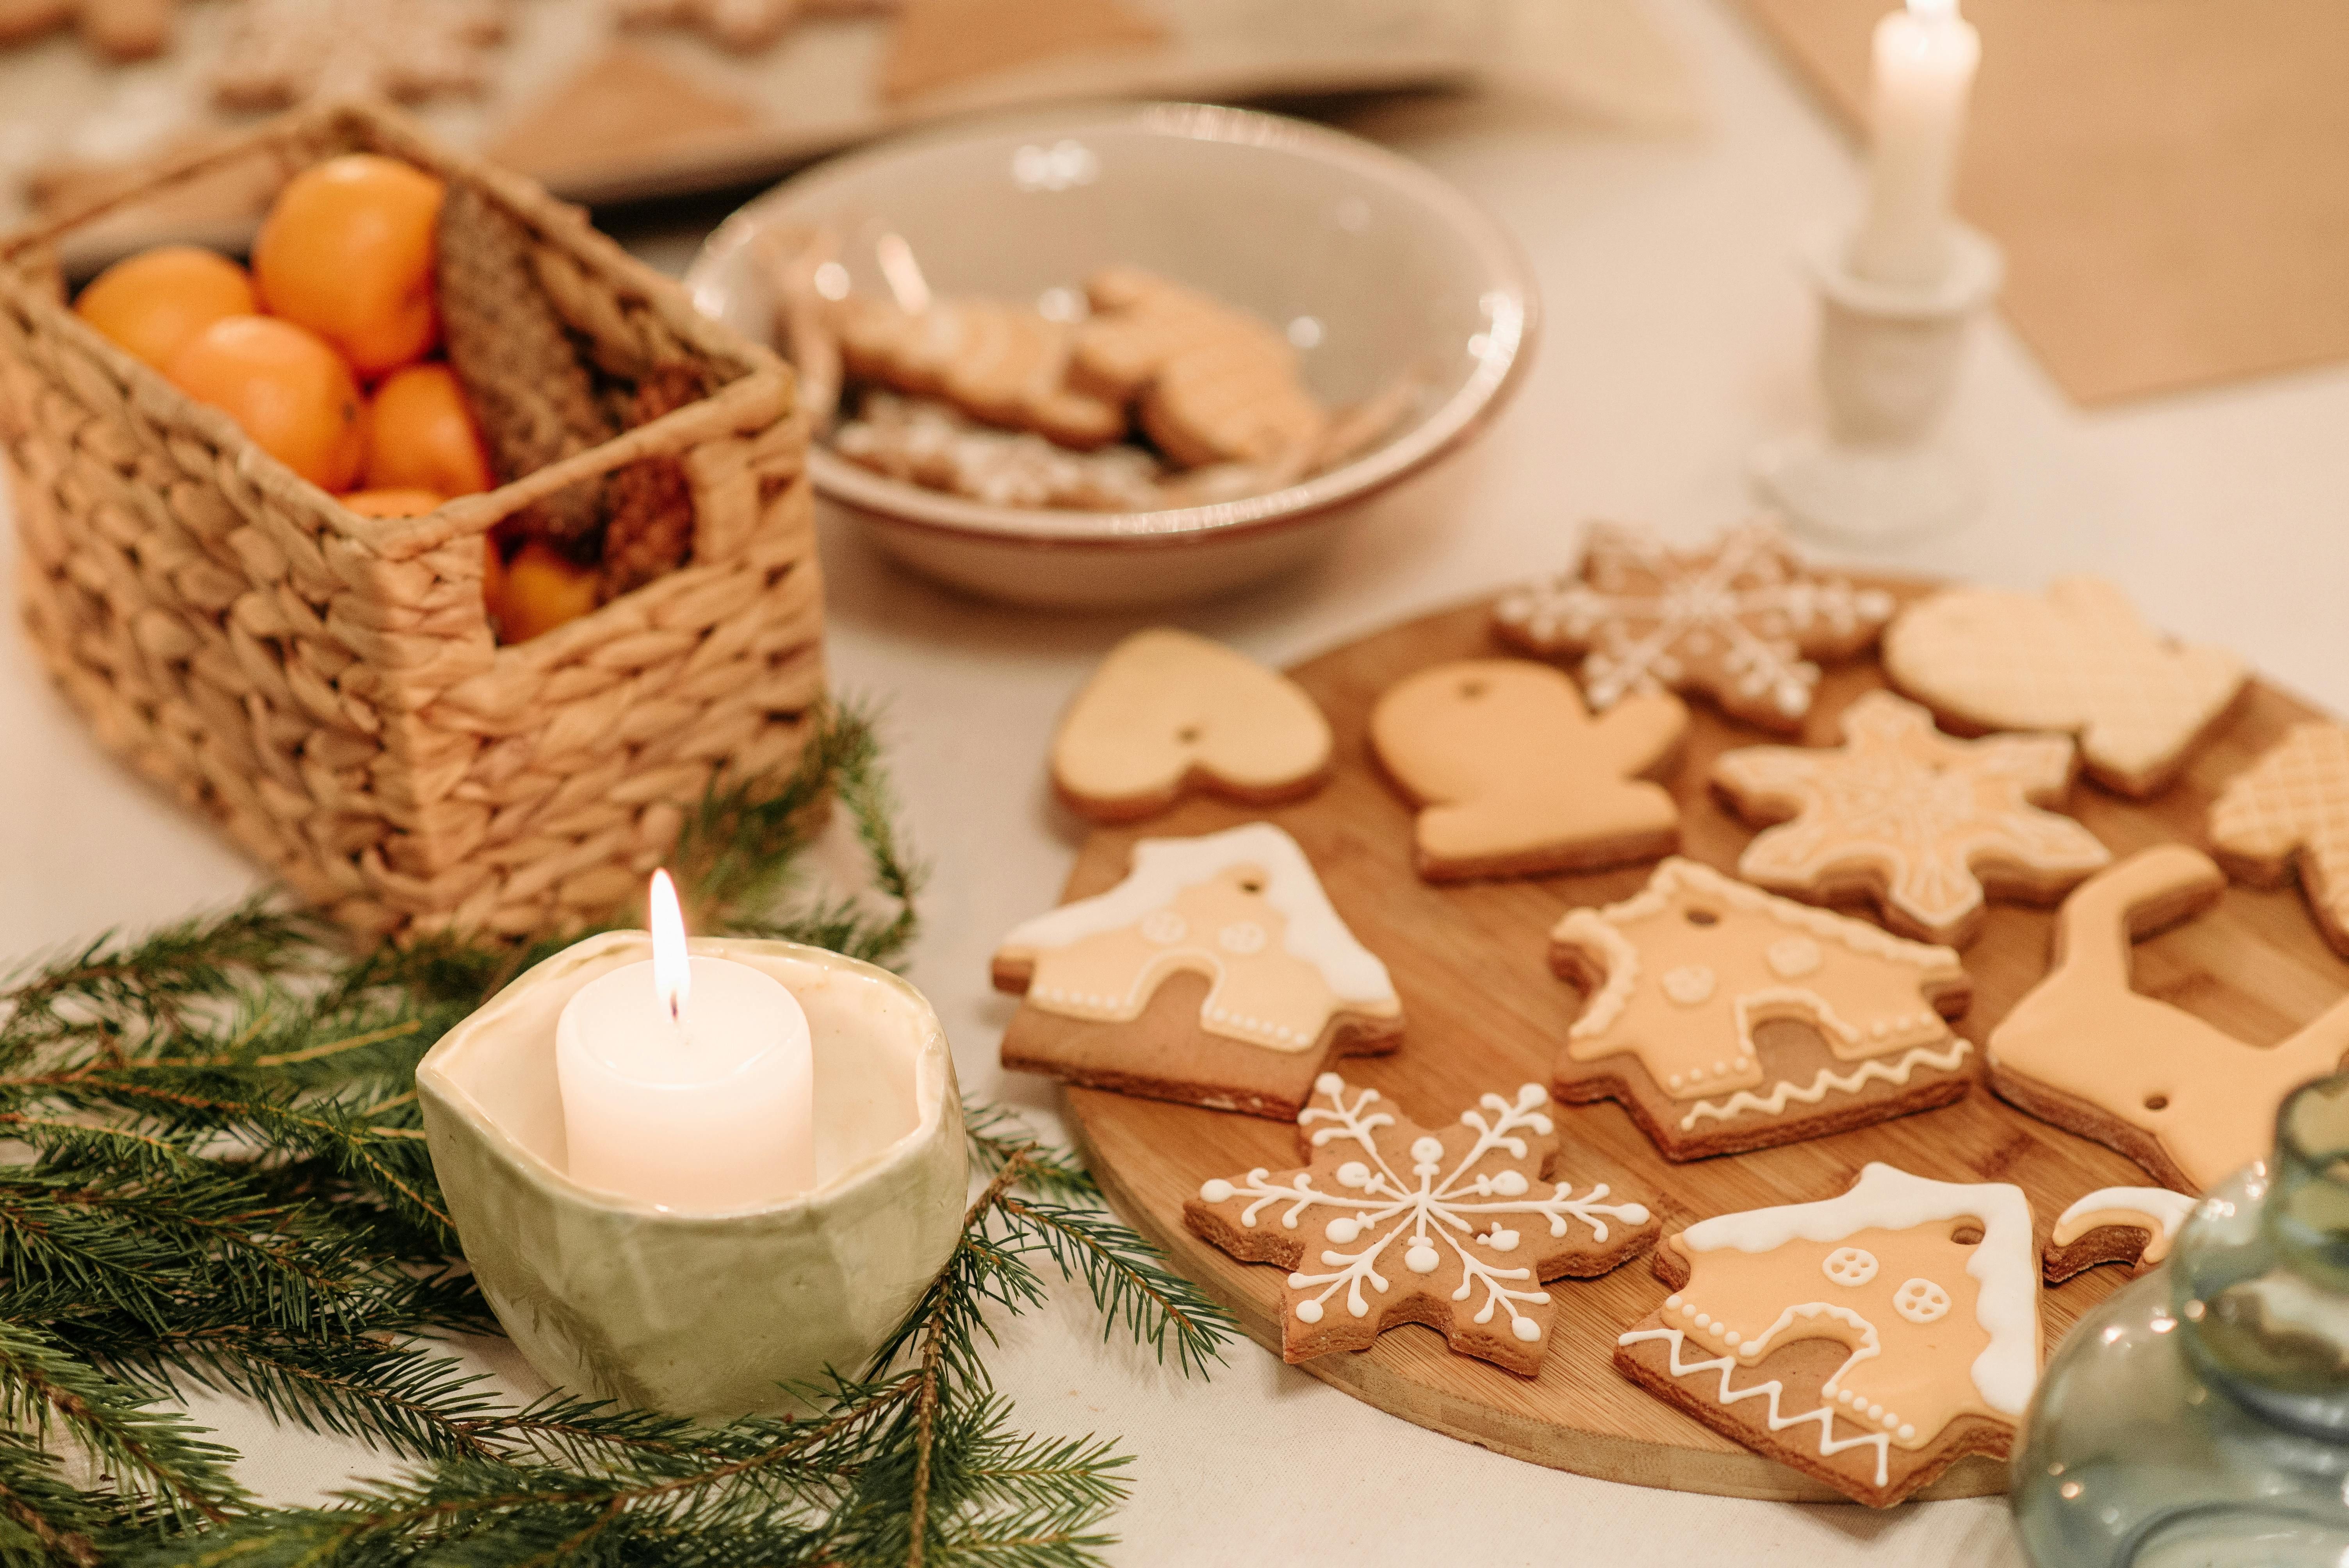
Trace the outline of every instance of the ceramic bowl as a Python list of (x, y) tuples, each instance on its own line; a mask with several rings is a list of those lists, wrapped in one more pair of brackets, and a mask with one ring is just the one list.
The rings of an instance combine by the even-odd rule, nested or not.
[(1287, 329), (1313, 391), (1332, 407), (1355, 404), (1412, 377), (1414, 405), (1385, 440), (1341, 467), (1271, 493), (1217, 504), (1131, 514), (1046, 511), (985, 504), (880, 476), (817, 448), (810, 460), (818, 491), (859, 517), (880, 545), (909, 566), (987, 596), (1037, 605), (1105, 607), (1180, 600), (1230, 588), (1300, 562), (1333, 542), (1367, 498), (1456, 448), (1492, 417), (1527, 360), (1539, 314), (1533, 279), (1514, 242), (1472, 201), (1423, 168), (1360, 139), (1283, 118), (1208, 106), (1161, 104), (997, 119), (896, 139), (813, 168), (748, 204), (711, 235), (686, 278), (699, 308), (761, 341), (772, 341), (772, 301), (752, 239), (761, 226), (833, 226), (850, 238), (843, 260), (858, 290), (882, 290), (873, 243), (885, 233), (903, 237), (934, 293), (1040, 301), (1108, 264), (1130, 262), (1210, 292)]
[(947, 1262), (961, 1233), (968, 1158), (951, 1057), (934, 1009), (914, 987), (884, 970), (824, 951), (781, 942), (696, 939), (692, 951), (755, 965), (786, 985), (809, 1016), (814, 1053), (817, 1187), (771, 1205), (711, 1213), (683, 1213), (581, 1185), (568, 1177), (554, 1046), (556, 1019), (572, 995), (596, 976), (651, 954), (642, 932), (596, 935), (533, 967), (440, 1040), (420, 1064), (417, 1078), (434, 1168), (481, 1291), (528, 1362), (553, 1385), (631, 1405), (715, 1419), (790, 1407), (784, 1385), (857, 1371)]

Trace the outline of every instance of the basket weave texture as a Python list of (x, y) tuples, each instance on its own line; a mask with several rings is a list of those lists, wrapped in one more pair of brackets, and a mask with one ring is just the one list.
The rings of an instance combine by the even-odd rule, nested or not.
[[(274, 163), (280, 182), (322, 158), (350, 150), (380, 152), (486, 191), (529, 231), (535, 271), (560, 316), (605, 375), (626, 381), (685, 360), (716, 390), (706, 397), (508, 485), (409, 520), (362, 519), (259, 450), (222, 412), (198, 405), (69, 314), (50, 260), (74, 228), (138, 194), (0, 243), (0, 446), (22, 537), (21, 589), (26, 627), (56, 678), (106, 746), (214, 821), (303, 896), (353, 929), (397, 937), (450, 928), (520, 935), (552, 931), (603, 913), (629, 894), (673, 843), (687, 806), (719, 775), (745, 779), (793, 763), (823, 696), (822, 598), (804, 448), (790, 373), (774, 356), (700, 316), (681, 294), (531, 183), (442, 150), (389, 109), (346, 103), (293, 115), (158, 176), (150, 192), (242, 160)], [(483, 606), (484, 533), (535, 500), (648, 456), (676, 459), (687, 473), (696, 517), (688, 564), (531, 642), (498, 647)]]

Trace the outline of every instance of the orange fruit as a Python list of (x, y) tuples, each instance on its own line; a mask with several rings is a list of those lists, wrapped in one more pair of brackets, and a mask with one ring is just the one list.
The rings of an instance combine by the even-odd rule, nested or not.
[(396, 160), (372, 154), (347, 154), (325, 160), (296, 176), (281, 191), (260, 229), (252, 253), (255, 284), (265, 310), (311, 329), (340, 350), (361, 374), (370, 377), (420, 358), (432, 347), (440, 334), (434, 284), (438, 218), (444, 191), (441, 181)]
[(366, 438), (361, 395), (347, 366), (328, 344), (293, 323), (260, 315), (234, 315), (214, 322), (184, 343), (163, 367), (166, 377), (191, 397), (225, 410), (260, 447), (304, 478), (331, 492), (350, 489), (366, 459)]
[(503, 590), (491, 606), (500, 621), (501, 642), (510, 644), (528, 641), (588, 613), (595, 607), (598, 591), (597, 574), (578, 565), (541, 540), (526, 542), (505, 569)]
[(395, 371), (378, 386), (369, 407), (370, 449), (364, 480), (369, 488), (421, 488), (445, 497), (483, 491), (496, 485), (485, 448), (459, 380), (447, 364), (415, 365)]
[(420, 515), (437, 509), (447, 498), (431, 490), (413, 488), (370, 488), (349, 492), (339, 498), (345, 507), (359, 515), (377, 518), (402, 518)]
[(73, 307), (92, 327), (137, 358), (160, 368), (186, 340), (213, 322), (226, 316), (254, 314), (258, 309), (251, 279), (239, 264), (212, 251), (188, 245), (167, 245), (149, 250), (109, 265), (83, 289)]

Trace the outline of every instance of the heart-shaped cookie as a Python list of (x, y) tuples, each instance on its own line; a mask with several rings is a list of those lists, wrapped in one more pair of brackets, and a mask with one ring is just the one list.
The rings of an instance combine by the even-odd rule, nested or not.
[(1135, 632), (1112, 649), (1064, 716), (1051, 751), (1051, 774), (1058, 791), (1079, 813), (1098, 821), (1126, 821), (1154, 815), (1192, 790), (1206, 790), (1249, 804), (1265, 805), (1309, 795), (1325, 779), (1331, 758), (1331, 729), (1313, 700), (1294, 682), (1213, 641), (1169, 627)]

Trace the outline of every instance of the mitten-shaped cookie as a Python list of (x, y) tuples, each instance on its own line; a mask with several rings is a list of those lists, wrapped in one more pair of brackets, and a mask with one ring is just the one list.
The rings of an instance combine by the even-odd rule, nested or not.
[(1601, 717), (1591, 716), (1573, 681), (1555, 668), (1521, 660), (1468, 660), (1431, 667), (1399, 682), (1381, 696), (1371, 718), (1372, 746), (1389, 774), (1420, 810), (1415, 829), (1417, 869), (1429, 881), (1547, 874), (1647, 860), (1673, 851), (1679, 837), (1679, 808), (1667, 789), (1644, 779), (1669, 764), (1686, 728), (1687, 711), (1678, 699), (1661, 692), (1628, 696)]

